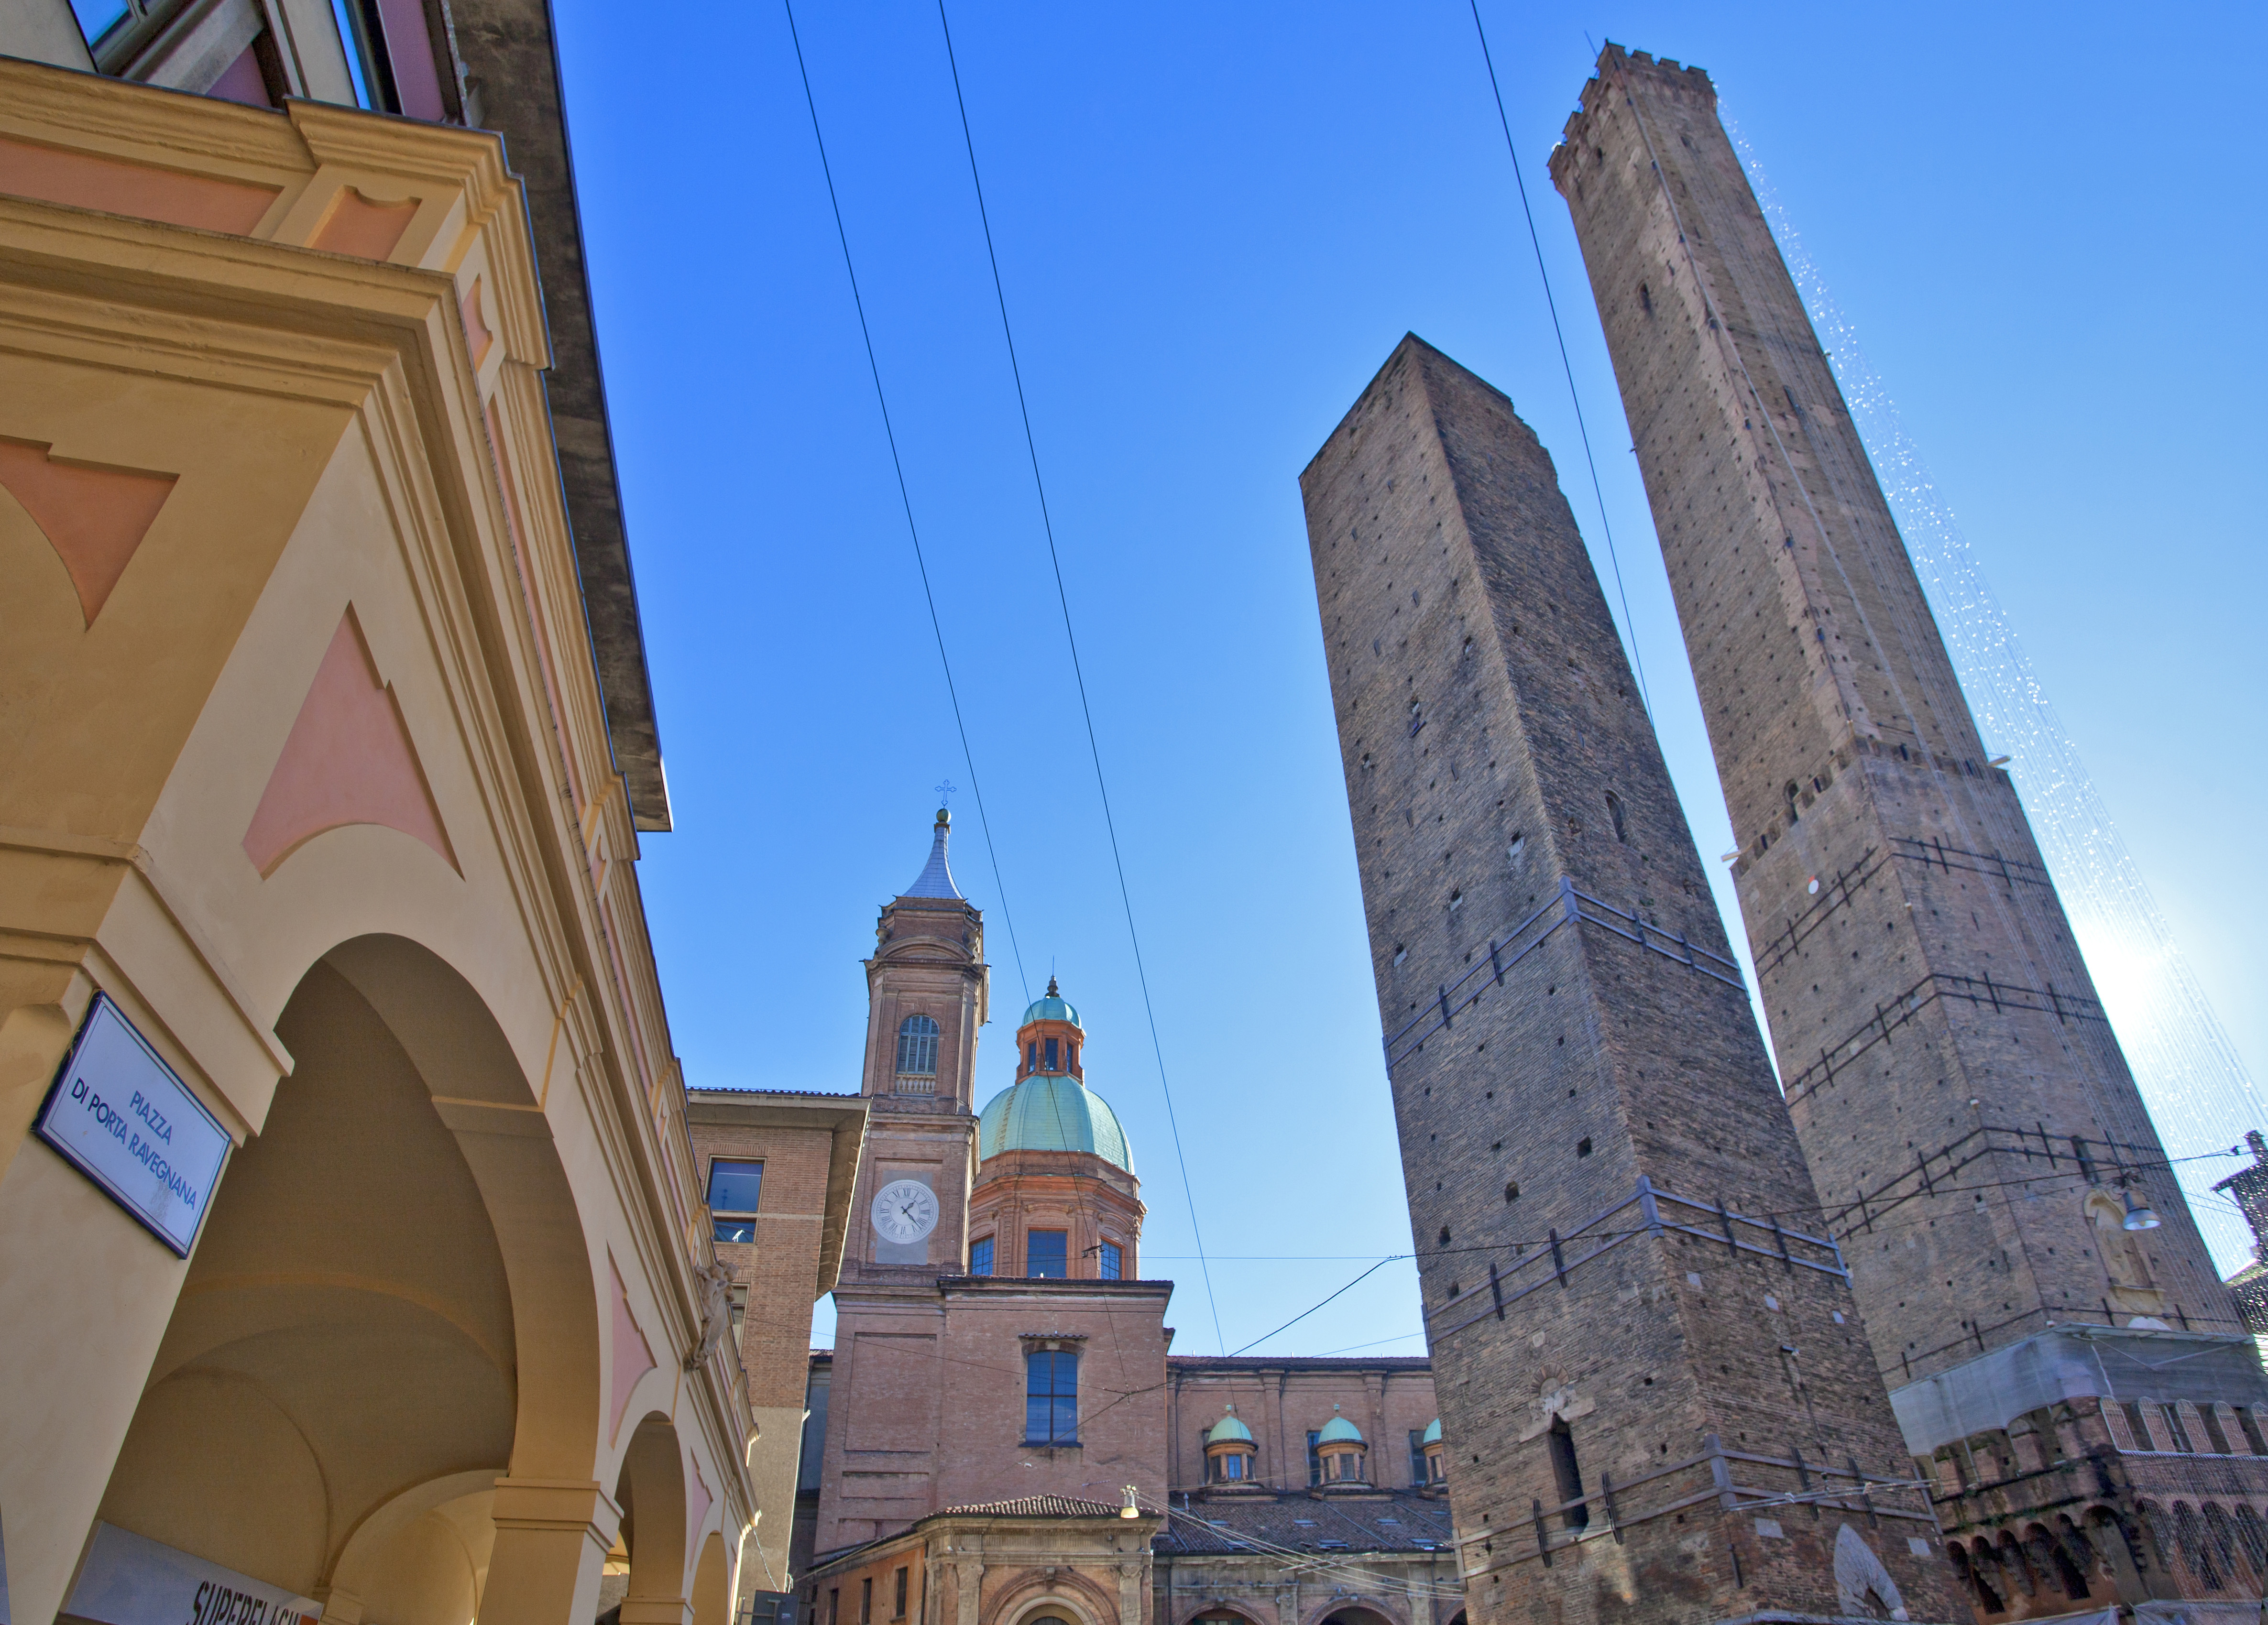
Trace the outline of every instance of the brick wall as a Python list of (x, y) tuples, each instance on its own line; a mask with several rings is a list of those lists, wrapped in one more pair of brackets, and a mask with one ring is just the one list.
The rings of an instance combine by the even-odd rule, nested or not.
[(1406, 1488), (1423, 1483), (1410, 1470), (1408, 1433), (1424, 1430), (1439, 1415), (1431, 1366), (1424, 1357), (1368, 1360), (1321, 1358), (1240, 1359), (1178, 1357), (1167, 1361), (1171, 1482), (1175, 1490), (1194, 1489), (1204, 1482), (1204, 1436), (1232, 1403), (1259, 1448), (1255, 1470), (1261, 1482), (1282, 1489), (1304, 1489), (1308, 1483), (1306, 1436), (1331, 1420), (1334, 1405), (1361, 1432), (1369, 1448), (1369, 1482), (1386, 1488)]

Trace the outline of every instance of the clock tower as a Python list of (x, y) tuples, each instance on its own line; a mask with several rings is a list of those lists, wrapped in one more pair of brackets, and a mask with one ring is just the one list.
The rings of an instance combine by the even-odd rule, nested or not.
[(940, 1357), (945, 1322), (938, 1281), (967, 1272), (968, 1200), (976, 1166), (977, 1124), (971, 1100), (978, 1029), (987, 1018), (989, 968), (983, 960), (982, 914), (961, 894), (948, 864), (949, 813), (939, 810), (928, 862), (905, 892), (881, 908), (873, 955), (865, 961), (870, 1005), (861, 1092), (870, 1100), (868, 1128), (836, 1288), (836, 1391), (825, 1446), (825, 1481), (846, 1492), (821, 1499), (819, 1549), (850, 1543), (930, 1511), (945, 1367)]
[(904, 1282), (927, 1286), (941, 1275), (960, 1275), (965, 1267), (968, 1196), (975, 1160), (976, 1122), (970, 1097), (978, 1029), (987, 1018), (988, 967), (983, 961), (982, 915), (960, 893), (948, 864), (949, 813), (938, 811), (928, 863), (909, 888), (880, 910), (873, 954), (865, 963), (871, 1004), (861, 1091), (871, 1101), (868, 1133), (840, 1290)]

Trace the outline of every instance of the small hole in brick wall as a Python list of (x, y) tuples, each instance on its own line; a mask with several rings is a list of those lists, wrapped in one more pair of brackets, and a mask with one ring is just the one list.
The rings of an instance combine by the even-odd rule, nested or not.
[(1403, 945), (1396, 944), (1392, 964), (1398, 966), (1404, 962), (1407, 957), (1407, 949)]
[(1568, 1092), (1569, 1098), (1576, 1098), (1577, 1094), (1577, 1089), (1572, 1086)]
[(1592, 1152), (1592, 1141), (1587, 1137), (1579, 1141), (1576, 1150), (1576, 1155), (1580, 1158), (1588, 1157)]
[(1452, 1235), (1450, 1229), (1445, 1225), (1440, 1230), (1439, 1236), (1440, 1244), (1445, 1246), (1451, 1244)]
[(1520, 1195), (1519, 1188), (1516, 1182), (1510, 1182), (1506, 1186), (1505, 1199), (1507, 1203), (1516, 1201)]
[(1502, 1150), (1502, 1141), (1492, 1143), (1491, 1149), (1492, 1153), (1500, 1153)]

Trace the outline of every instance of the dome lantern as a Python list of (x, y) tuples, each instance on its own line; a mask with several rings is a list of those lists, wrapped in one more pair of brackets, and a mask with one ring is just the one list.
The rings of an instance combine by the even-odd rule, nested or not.
[(1080, 1052), (1086, 1037), (1077, 1008), (1061, 996), (1056, 977), (1050, 976), (1045, 995), (1027, 1006), (1018, 1031), (1017, 1082), (1036, 1074), (1058, 1074), (1083, 1079)]

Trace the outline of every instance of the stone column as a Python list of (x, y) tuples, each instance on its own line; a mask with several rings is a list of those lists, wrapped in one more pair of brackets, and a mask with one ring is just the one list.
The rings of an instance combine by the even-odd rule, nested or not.
[(595, 1616), (602, 1564), (619, 1532), (621, 1512), (597, 1482), (498, 1479), (492, 1509), (496, 1532), (477, 1625), (576, 1625)]

